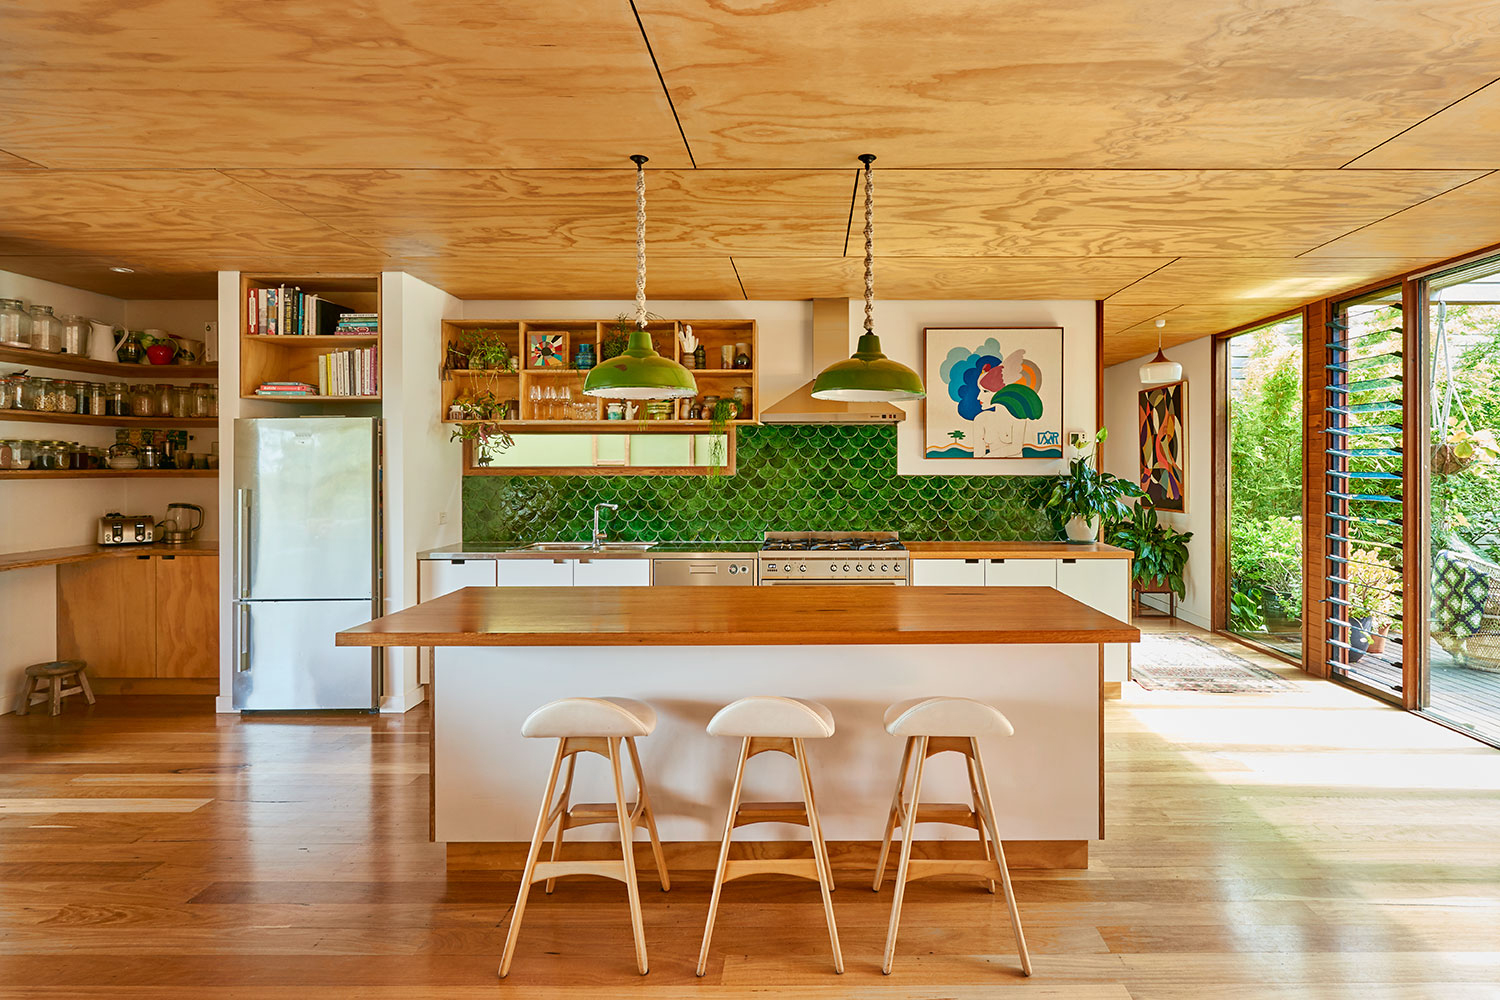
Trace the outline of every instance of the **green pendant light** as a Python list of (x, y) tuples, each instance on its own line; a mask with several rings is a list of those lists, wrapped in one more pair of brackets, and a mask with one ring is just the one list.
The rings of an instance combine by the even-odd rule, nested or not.
[(837, 362), (820, 372), (814, 382), (811, 394), (814, 398), (854, 402), (895, 402), (922, 399), (926, 394), (921, 378), (914, 370), (889, 358), (883, 353), (878, 336), (873, 331), (873, 186), (871, 164), (876, 157), (872, 153), (859, 156), (864, 166), (865, 224), (864, 229), (864, 331), (857, 342), (857, 350), (849, 359)]
[(631, 157), (637, 168), (636, 189), (637, 202), (636, 233), (637, 274), (636, 279), (636, 329), (630, 333), (627, 348), (621, 355), (599, 362), (589, 371), (582, 390), (585, 395), (616, 399), (670, 399), (695, 397), (698, 391), (694, 376), (680, 364), (657, 353), (653, 348), (649, 332), (645, 296), (645, 194), (644, 165), (649, 158), (638, 154)]

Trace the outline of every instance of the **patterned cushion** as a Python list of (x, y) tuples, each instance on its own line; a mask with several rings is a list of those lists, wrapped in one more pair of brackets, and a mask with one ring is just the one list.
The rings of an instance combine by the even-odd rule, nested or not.
[(1433, 575), (1432, 624), (1434, 631), (1463, 637), (1480, 631), (1487, 604), (1492, 600), (1490, 567), (1448, 551), (1439, 551), (1433, 558)]

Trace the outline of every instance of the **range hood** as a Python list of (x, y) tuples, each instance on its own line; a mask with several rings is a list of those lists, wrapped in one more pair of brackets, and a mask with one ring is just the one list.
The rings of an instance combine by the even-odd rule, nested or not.
[[(766, 424), (856, 424), (895, 423), (905, 419), (905, 412), (894, 404), (886, 402), (851, 402), (817, 399), (811, 395), (814, 382), (810, 380), (779, 401), (762, 409), (760, 420)], [(812, 360), (814, 373), (850, 355), (849, 318), (849, 299), (813, 299), (813, 329)]]

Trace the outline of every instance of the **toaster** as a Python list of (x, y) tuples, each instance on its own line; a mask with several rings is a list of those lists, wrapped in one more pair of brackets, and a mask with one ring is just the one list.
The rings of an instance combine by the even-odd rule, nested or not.
[(155, 521), (151, 515), (124, 515), (117, 512), (110, 512), (99, 518), (98, 545), (118, 545), (149, 544), (155, 541)]

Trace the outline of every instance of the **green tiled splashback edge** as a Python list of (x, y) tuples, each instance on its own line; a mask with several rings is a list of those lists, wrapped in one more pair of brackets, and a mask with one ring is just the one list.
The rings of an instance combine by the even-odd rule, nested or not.
[(621, 505), (608, 521), (611, 537), (632, 540), (752, 540), (768, 530), (895, 530), (908, 539), (937, 540), (1037, 539), (1054, 537), (1047, 519), (1028, 504), (1052, 486), (1053, 476), (896, 475), (896, 429), (890, 426), (748, 426), (739, 430), (736, 474), (717, 476), (471, 476), (463, 480), (465, 544), (523, 541), (581, 541), (591, 537), (593, 504), (606, 501)]

